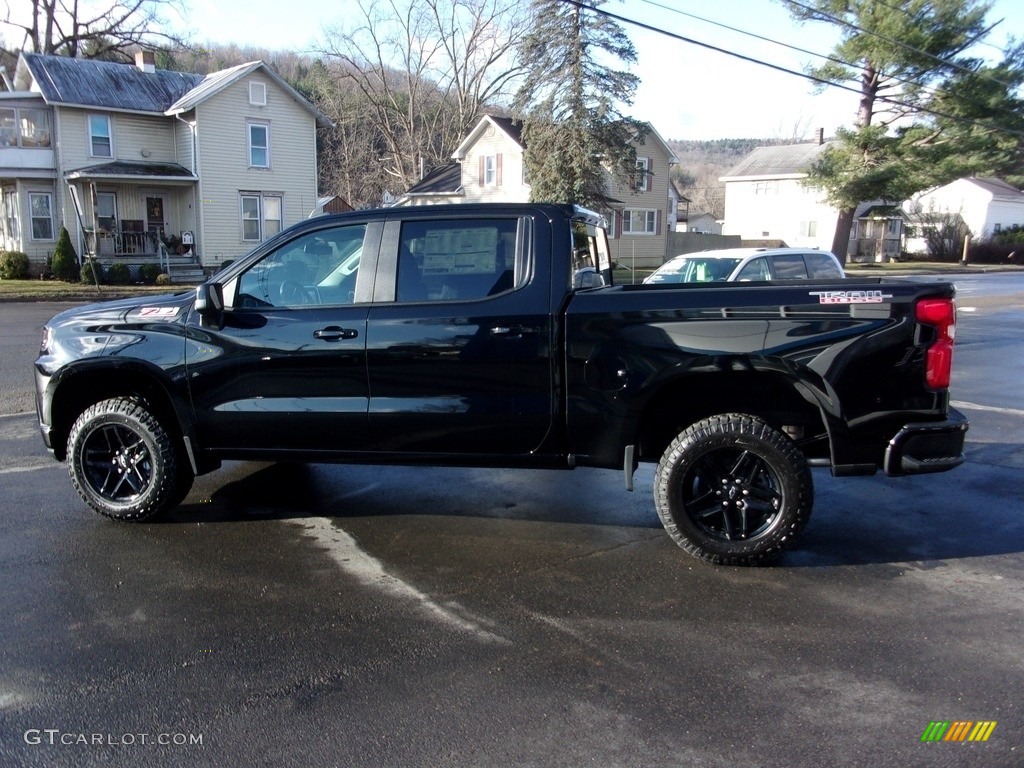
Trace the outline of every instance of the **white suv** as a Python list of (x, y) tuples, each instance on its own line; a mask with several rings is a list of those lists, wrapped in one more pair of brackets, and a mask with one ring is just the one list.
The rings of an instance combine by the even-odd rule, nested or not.
[(825, 279), (845, 277), (842, 265), (831, 252), (801, 248), (734, 248), (684, 254), (671, 259), (646, 278), (643, 283), (683, 283), (725, 281), (754, 281), (800, 279)]

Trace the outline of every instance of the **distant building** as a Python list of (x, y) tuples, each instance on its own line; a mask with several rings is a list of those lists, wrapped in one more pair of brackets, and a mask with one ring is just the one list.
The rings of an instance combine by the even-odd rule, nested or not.
[[(529, 200), (530, 188), (524, 161), (525, 146), (519, 122), (508, 118), (486, 115), (470, 131), (452, 154), (453, 162), (431, 172), (395, 201), (395, 205), (416, 205), (452, 202), (525, 202)], [(614, 202), (607, 212), (612, 258), (626, 260), (639, 266), (658, 266), (667, 257), (667, 233), (674, 225), (677, 208), (670, 192), (669, 168), (676, 162), (675, 154), (651, 126), (645, 141), (637, 145), (637, 181), (627, 188), (609, 176), (608, 195)]]

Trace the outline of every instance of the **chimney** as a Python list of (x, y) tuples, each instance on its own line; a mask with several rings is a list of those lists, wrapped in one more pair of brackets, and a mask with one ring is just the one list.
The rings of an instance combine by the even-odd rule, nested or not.
[(140, 51), (135, 54), (135, 62), (138, 69), (143, 72), (148, 73), (155, 73), (155, 53), (152, 51)]
[(821, 127), (817, 129), (816, 135), (817, 145), (822, 146), (824, 143), (824, 129), (825, 128)]

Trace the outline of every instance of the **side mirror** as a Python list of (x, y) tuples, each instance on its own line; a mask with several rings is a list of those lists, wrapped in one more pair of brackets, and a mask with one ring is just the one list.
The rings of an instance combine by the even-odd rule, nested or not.
[(224, 305), (222, 284), (217, 283), (204, 283), (196, 287), (195, 308), (200, 317), (201, 323), (204, 327), (218, 327), (222, 326)]

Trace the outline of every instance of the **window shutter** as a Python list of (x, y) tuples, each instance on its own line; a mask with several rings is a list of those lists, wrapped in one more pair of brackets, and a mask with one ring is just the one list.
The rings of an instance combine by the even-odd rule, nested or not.
[(478, 183), (482, 189), (485, 185), (485, 157), (480, 155), (479, 162), (479, 179)]
[(622, 231), (623, 223), (623, 217), (622, 212), (617, 210), (613, 215), (613, 220), (614, 236), (617, 238)]
[(497, 153), (496, 158), (495, 180), (496, 186), (502, 186), (502, 153)]
[(653, 159), (649, 157), (644, 159), (646, 159), (647, 167), (646, 172), (644, 175), (644, 191), (652, 191), (652, 178)]
[(661, 235), (661, 210), (656, 208), (655, 213), (655, 226), (654, 235)]

